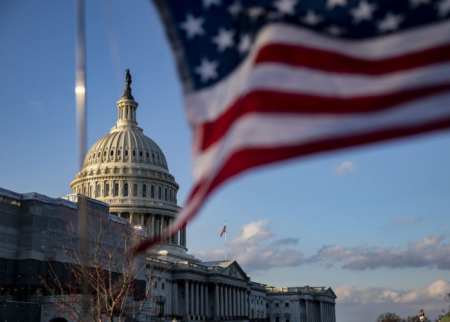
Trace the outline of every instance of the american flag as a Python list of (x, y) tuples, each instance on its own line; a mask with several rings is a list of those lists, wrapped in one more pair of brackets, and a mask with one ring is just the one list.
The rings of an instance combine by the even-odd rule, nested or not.
[(225, 224), (220, 234), (220, 237), (224, 236), (222, 235), (226, 233), (226, 224)]
[(206, 0), (154, 0), (164, 24), (173, 50), (183, 88), (187, 117), (193, 131), (194, 185), (186, 205), (171, 230), (175, 230), (198, 212), (208, 195), (225, 181), (248, 169), (285, 159), (450, 127), (450, 0)]

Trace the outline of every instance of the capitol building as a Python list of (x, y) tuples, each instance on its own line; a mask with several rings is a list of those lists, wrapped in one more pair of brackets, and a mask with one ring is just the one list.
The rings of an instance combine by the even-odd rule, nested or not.
[[(95, 209), (109, 217), (128, 222), (143, 236), (150, 238), (158, 235), (175, 220), (180, 209), (177, 203), (178, 184), (169, 170), (169, 163), (160, 147), (138, 126), (137, 117), (138, 104), (131, 92), (131, 75), (127, 72), (127, 83), (123, 95), (117, 103), (118, 117), (116, 124), (108, 133), (92, 145), (85, 158), (82, 168), (70, 184), (73, 194), (56, 199), (35, 193), (16, 193), (0, 187), (0, 321), (32, 321), (53, 322), (70, 321), (43, 292), (37, 272), (42, 272), (50, 260), (55, 263), (63, 262), (56, 246), (49, 257), (48, 249), (56, 242), (49, 232), (57, 233), (57, 220), (66, 216), (75, 216), (80, 197), (87, 201), (87, 208)], [(175, 234), (147, 252), (147, 260), (153, 271), (159, 272), (151, 291), (152, 297), (148, 302), (148, 309), (143, 311), (135, 321), (257, 321), (284, 322), (336, 322), (335, 305), (336, 296), (330, 287), (318, 286), (269, 287), (263, 282), (253, 282), (236, 260), (220, 261), (210, 261), (198, 258), (188, 253), (187, 231), (185, 226)]]

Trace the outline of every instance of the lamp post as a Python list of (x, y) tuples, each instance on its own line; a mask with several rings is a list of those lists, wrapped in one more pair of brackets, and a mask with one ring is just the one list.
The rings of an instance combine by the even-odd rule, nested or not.
[(421, 322), (425, 321), (425, 315), (423, 309), (420, 309), (419, 314), (419, 319)]

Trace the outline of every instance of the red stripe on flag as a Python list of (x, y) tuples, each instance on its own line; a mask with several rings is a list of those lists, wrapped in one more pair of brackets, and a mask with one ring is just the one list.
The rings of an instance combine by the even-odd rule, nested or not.
[(330, 51), (309, 48), (302, 46), (276, 43), (267, 45), (261, 48), (255, 60), (255, 64), (273, 62), (295, 66), (301, 66), (313, 69), (341, 73), (361, 74), (372, 75), (380, 75), (445, 62), (450, 60), (450, 44), (432, 48), (412, 53), (404, 54), (399, 56), (377, 60), (365, 59), (350, 56)]
[(239, 118), (247, 114), (256, 112), (267, 113), (322, 114), (332, 114), (365, 113), (387, 110), (392, 108), (399, 104), (449, 90), (450, 84), (443, 84), (412, 90), (408, 90), (382, 95), (371, 96), (367, 95), (362, 97), (350, 98), (325, 97), (302, 94), (284, 93), (269, 91), (255, 91), (248, 94), (234, 103), (223, 115), (213, 122), (207, 122), (202, 125), (202, 134), (201, 141), (199, 146), (201, 150), (206, 150), (225, 135), (233, 123), (237, 122)]

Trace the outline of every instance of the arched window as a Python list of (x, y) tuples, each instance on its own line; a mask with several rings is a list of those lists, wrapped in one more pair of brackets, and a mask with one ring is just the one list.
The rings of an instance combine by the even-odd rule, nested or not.
[(128, 154), (128, 150), (129, 149), (125, 150), (125, 155), (127, 158)]
[(109, 192), (110, 188), (109, 183), (106, 183), (105, 186), (104, 192), (104, 196), (107, 197), (109, 196)]
[(152, 198), (156, 197), (154, 195), (155, 190), (154, 192), (154, 187), (152, 184), (151, 189), (151, 198)]
[(120, 184), (116, 183), (114, 185), (114, 196), (119, 196), (119, 185)]
[(161, 187), (158, 187), (158, 199), (162, 199), (162, 191)]
[(133, 151), (133, 157), (137, 156), (136, 155), (136, 151), (134, 149)]
[(123, 196), (126, 197), (128, 196), (128, 183), (125, 183), (124, 186)]
[(114, 151), (112, 149), (110, 152), (110, 156), (113, 156), (114, 155)]
[(139, 151), (140, 158), (141, 157), (143, 156), (143, 152), (141, 151)]
[(137, 184), (133, 184), (133, 190), (132, 194), (133, 192), (133, 197), (136, 197), (137, 195)]
[(146, 184), (143, 184), (142, 189), (142, 197), (146, 197)]
[(167, 188), (164, 188), (164, 200), (167, 201), (168, 199), (168, 197)]

